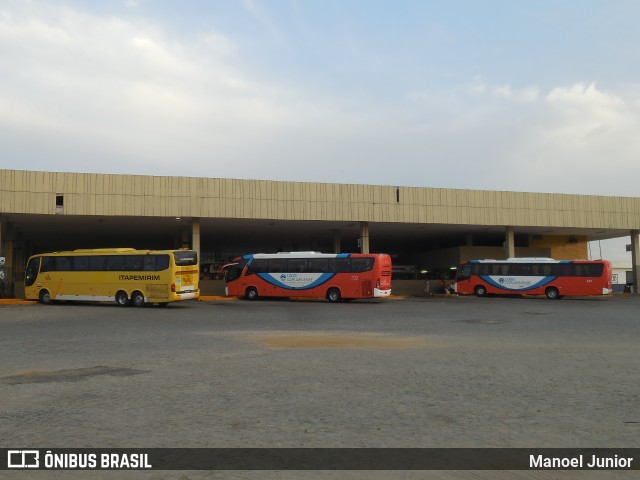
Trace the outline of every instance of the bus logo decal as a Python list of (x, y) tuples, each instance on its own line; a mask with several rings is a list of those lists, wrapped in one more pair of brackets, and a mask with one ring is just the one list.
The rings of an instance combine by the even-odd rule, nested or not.
[[(139, 281), (144, 280), (160, 280), (160, 276), (158, 275), (120, 275), (118, 280), (135, 280)], [(179, 284), (179, 279), (178, 282)]]
[(532, 277), (498, 277), (496, 282), (496, 277), (490, 276), (481, 276), (482, 279), (491, 285), (503, 290), (516, 291), (524, 291), (533, 290), (548, 284), (557, 278), (553, 276), (542, 277), (544, 276)]
[(302, 274), (294, 273), (270, 274), (266, 273), (258, 273), (257, 275), (263, 280), (277, 287), (292, 290), (297, 290), (310, 289), (316, 287), (325, 283), (333, 277), (336, 273), (306, 273)]

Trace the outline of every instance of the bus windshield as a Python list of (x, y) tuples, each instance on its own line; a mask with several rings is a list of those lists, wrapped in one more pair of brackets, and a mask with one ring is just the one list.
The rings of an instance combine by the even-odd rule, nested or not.
[(469, 264), (463, 264), (459, 266), (458, 267), (456, 277), (457, 280), (465, 280), (471, 277), (471, 265)]
[(228, 282), (234, 281), (240, 277), (242, 273), (242, 266), (239, 264), (230, 264), (223, 267), (225, 281)]

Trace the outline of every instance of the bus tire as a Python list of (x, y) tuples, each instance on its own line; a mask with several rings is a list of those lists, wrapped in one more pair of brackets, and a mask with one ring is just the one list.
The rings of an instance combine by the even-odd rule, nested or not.
[(340, 302), (341, 298), (341, 294), (339, 289), (337, 288), (330, 288), (327, 292), (327, 293), (326, 297), (329, 302), (334, 303)]
[(549, 287), (545, 290), (545, 294), (548, 299), (552, 300), (556, 300), (560, 298), (559, 292), (557, 288), (555, 287)]
[(116, 293), (115, 300), (118, 305), (124, 307), (129, 305), (130, 304), (129, 299), (126, 292), (125, 292), (121, 290)]
[(49, 291), (45, 289), (41, 289), (39, 293), (39, 301), (41, 304), (48, 305), (52, 304), (53, 302)]
[(143, 294), (139, 291), (135, 291), (132, 295), (131, 298), (131, 302), (133, 306), (138, 307), (144, 307), (145, 303), (145, 299)]
[(247, 300), (248, 300), (252, 301), (257, 299), (258, 297), (258, 292), (256, 288), (254, 287), (250, 287), (248, 288), (247, 288), (245, 296)]
[(483, 285), (479, 285), (474, 288), (474, 292), (477, 297), (486, 297), (487, 295), (487, 290), (485, 286)]

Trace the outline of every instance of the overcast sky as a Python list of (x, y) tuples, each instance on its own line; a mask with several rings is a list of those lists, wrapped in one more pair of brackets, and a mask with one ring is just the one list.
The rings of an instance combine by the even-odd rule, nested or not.
[(122, 0), (45, 2), (0, 0), (0, 168), (85, 172), (197, 176), (636, 196), (640, 189), (640, 2), (633, 0), (376, 1), (372, 0), (210, 0), (188, 1)]

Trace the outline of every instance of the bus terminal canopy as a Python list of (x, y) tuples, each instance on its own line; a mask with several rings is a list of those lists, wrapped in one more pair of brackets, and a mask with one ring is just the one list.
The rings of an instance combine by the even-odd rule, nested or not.
[(638, 270), (638, 232), (640, 228), (640, 198), (365, 185), (288, 182), (253, 180), (0, 170), (0, 255), (7, 258), (5, 270), (16, 280), (24, 270), (24, 258), (34, 253), (81, 248), (124, 247), (161, 249), (187, 247), (200, 251), (202, 260), (221, 261), (246, 253), (309, 250), (329, 252), (377, 251), (394, 254), (394, 264), (431, 252), (441, 252), (438, 258), (443, 259), (447, 249), (457, 248), (460, 259), (479, 251), (477, 258), (495, 258), (489, 251), (485, 255), (479, 248), (498, 249), (506, 256), (540, 256), (585, 258), (587, 241), (631, 235), (634, 270)]

